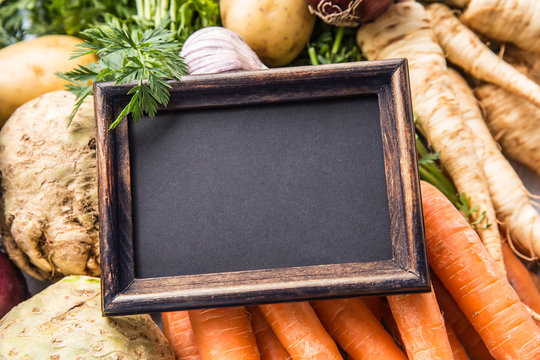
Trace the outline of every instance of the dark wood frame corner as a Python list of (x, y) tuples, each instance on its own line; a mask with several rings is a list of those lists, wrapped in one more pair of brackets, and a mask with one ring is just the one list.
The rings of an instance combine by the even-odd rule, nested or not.
[(114, 131), (108, 131), (109, 126), (129, 100), (127, 93), (133, 84), (115, 86), (111, 83), (98, 83), (94, 85), (99, 189), (99, 215), (102, 282), (102, 309), (104, 315), (114, 315), (195, 308), (301, 300), (329, 297), (429, 291), (429, 281), (423, 228), (421, 202), (407, 64), (405, 59), (277, 69), (202, 76), (185, 76), (182, 82), (171, 82), (171, 100), (166, 111), (250, 104), (275, 103), (287, 101), (336, 98), (358, 95), (373, 94), (378, 96), (389, 205), (393, 259), (382, 261), (210, 274), (177, 276), (145, 279), (136, 279), (134, 269), (128, 121), (122, 121)]

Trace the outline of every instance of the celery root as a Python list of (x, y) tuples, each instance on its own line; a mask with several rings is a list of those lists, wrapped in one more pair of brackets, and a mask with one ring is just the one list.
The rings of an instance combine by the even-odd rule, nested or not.
[(455, 64), (474, 77), (500, 86), (512, 92), (525, 98), (540, 107), (540, 86), (493, 53), (476, 35), (460, 21), (449, 8), (444, 5), (436, 3), (428, 6), (427, 10), (431, 17), (433, 26), (439, 42), (450, 62)]
[(474, 145), (485, 175), (492, 201), (498, 217), (509, 231), (512, 239), (517, 242), (526, 255), (533, 258), (540, 258), (540, 217), (531, 202), (527, 191), (520, 178), (501, 152), (499, 147), (486, 124), (476, 98), (466, 81), (455, 70), (449, 69), (449, 73), (462, 116), (466, 124), (475, 135)]
[(525, 101), (520, 97), (508, 92), (501, 88), (491, 84), (484, 84), (475, 88), (475, 94), (479, 100), (486, 115), (486, 121), (495, 139), (499, 142), (505, 154), (517, 161), (522, 163), (530, 168), (540, 175), (540, 109), (532, 104)]
[(92, 98), (84, 102), (71, 124), (67, 127), (69, 117), (76, 97), (67, 91), (56, 91), (41, 96), (28, 102), (17, 109), (2, 128), (0, 134), (0, 161), (2, 200), (2, 239), (9, 256), (22, 270), (41, 280), (72, 274), (99, 275), (99, 261), (97, 191), (97, 170), (94, 134), (95, 130)]
[(489, 38), (499, 41), (512, 43), (521, 48), (528, 51), (540, 54), (540, 4), (538, 0), (471, 0), (469, 4), (460, 19), (471, 28)]
[[(389, 9), (373, 22), (361, 26), (357, 34), (357, 41), (363, 52), (370, 59), (408, 58), (413, 107), (418, 116), (418, 122), (434, 150), (440, 153), (440, 160), (450, 175), (460, 193), (465, 193), (471, 200), (471, 204), (478, 206), (481, 211), (475, 215), (477, 220), (483, 210), (488, 214), (494, 214), (488, 188), (473, 145), (474, 141), (471, 132), (465, 125), (460, 115), (458, 106), (450, 84), (444, 53), (438, 44), (423, 6), (413, 1), (404, 1), (392, 4)], [(504, 272), (501, 244), (495, 217), (488, 216), (480, 222), (479, 228), (486, 227), (488, 220), (491, 226), (478, 231), (491, 256), (498, 263), (500, 271)]]

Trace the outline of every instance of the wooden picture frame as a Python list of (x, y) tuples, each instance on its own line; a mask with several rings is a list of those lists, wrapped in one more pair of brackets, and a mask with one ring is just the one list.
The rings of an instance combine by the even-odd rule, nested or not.
[(180, 82), (172, 82), (171, 99), (166, 111), (177, 112), (188, 109), (200, 109), (262, 104), (275, 104), (294, 101), (347, 98), (352, 96), (373, 95), (378, 99), (382, 143), (392, 247), (392, 259), (388, 260), (232, 272), (170, 276), (153, 278), (136, 278), (134, 262), (129, 131), (129, 122), (124, 119), (115, 130), (109, 130), (110, 125), (130, 99), (126, 92), (134, 85), (94, 84), (98, 173), (100, 241), (103, 315), (114, 315), (246, 304), (251, 304), (335, 297), (429, 291), (429, 278), (425, 247), (415, 138), (406, 59), (287, 68), (211, 75), (187, 76)]

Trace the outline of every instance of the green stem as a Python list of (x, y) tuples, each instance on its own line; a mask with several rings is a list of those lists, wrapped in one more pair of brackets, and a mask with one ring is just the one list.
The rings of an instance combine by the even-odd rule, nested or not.
[(331, 55), (333, 55), (337, 54), (341, 46), (341, 44), (344, 32), (344, 27), (338, 27), (337, 33), (331, 51)]
[(162, 1), (164, 0), (157, 0), (157, 3), (155, 8), (154, 17), (154, 27), (157, 28), (158, 28), (161, 22), (161, 11)]
[(137, 14), (139, 17), (144, 17), (144, 5), (143, 0), (136, 0), (136, 4)]
[(311, 64), (314, 65), (319, 65), (319, 61), (318, 63), (316, 52), (314, 47), (309, 47), (308, 49), (308, 53), (310, 60)]
[(169, 10), (169, 12), (171, 20), (171, 30), (174, 32), (176, 32), (177, 28), (177, 10), (178, 12), (177, 0), (171, 0), (171, 4)]

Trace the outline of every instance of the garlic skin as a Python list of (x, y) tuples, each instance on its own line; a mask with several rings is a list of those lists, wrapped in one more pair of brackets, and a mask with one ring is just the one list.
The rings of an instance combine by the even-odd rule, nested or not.
[(252, 70), (269, 69), (261, 61), (252, 49), (246, 44), (241, 36), (234, 32), (222, 27), (214, 26), (200, 29), (187, 38), (180, 54), (185, 60), (188, 65), (189, 69), (191, 75), (202, 74), (208, 74), (242, 70)]

